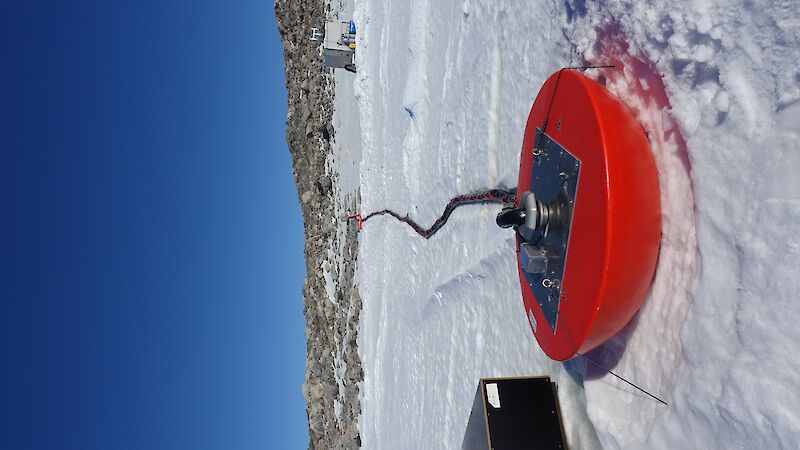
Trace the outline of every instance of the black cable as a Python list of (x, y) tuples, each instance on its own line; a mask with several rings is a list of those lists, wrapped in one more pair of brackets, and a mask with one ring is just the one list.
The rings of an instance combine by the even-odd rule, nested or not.
[[(499, 189), (493, 189), (488, 191), (472, 194), (462, 195), (455, 197), (449, 201), (440, 217), (427, 229), (423, 228), (416, 222), (408, 217), (408, 215), (402, 216), (391, 210), (387, 209), (373, 212), (360, 219), (362, 223), (376, 216), (386, 215), (390, 215), (399, 221), (407, 224), (418, 234), (424, 238), (428, 239), (441, 229), (447, 221), (454, 210), (459, 207), (467, 204), (490, 203), (509, 203), (514, 201), (516, 194), (514, 190), (510, 191)], [(346, 216), (346, 219), (358, 218), (358, 215)]]

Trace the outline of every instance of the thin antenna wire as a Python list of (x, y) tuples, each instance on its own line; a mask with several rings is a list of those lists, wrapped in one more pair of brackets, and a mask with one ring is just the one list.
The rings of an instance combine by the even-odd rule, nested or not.
[(613, 65), (592, 65), (588, 66), (584, 66), (566, 67), (563, 69), (578, 70), (594, 69), (599, 68), (614, 68), (617, 66)]
[[(562, 323), (562, 328), (569, 344), (573, 352), (584, 360), (609, 373), (624, 382), (666, 406), (670, 406), (665, 401), (649, 392), (643, 388), (615, 373), (613, 371), (594, 361), (588, 357), (578, 352), (575, 347), (565, 324)], [(552, 303), (553, 301), (550, 295), (548, 295), (548, 301)], [(558, 310), (557, 306), (555, 310)]]
[[(574, 354), (597, 367), (609, 373), (615, 377), (647, 395), (657, 401), (667, 406), (670, 406), (665, 401), (649, 392), (643, 388), (615, 373), (611, 370), (605, 367), (599, 363), (584, 355), (579, 353), (575, 347), (570, 335), (567, 329), (566, 324), (562, 322), (562, 327), (561, 327)], [(546, 297), (552, 306), (553, 302), (553, 298), (549, 295)], [(555, 308), (557, 312), (558, 310), (557, 304)]]
[(584, 71), (588, 69), (611, 68), (615, 68), (615, 65), (591, 65), (589, 66), (585, 66), (565, 67), (559, 70), (548, 107), (545, 117), (541, 127), (541, 132), (544, 133), (546, 132), (546, 128), (548, 123), (551, 109), (553, 103), (560, 79), (561, 73), (565, 70), (579, 70)]
[(667, 406), (669, 405), (663, 400), (644, 389), (629, 381), (621, 376), (606, 368), (586, 356), (576, 352), (577, 355), (585, 360), (602, 369), (606, 371), (615, 377), (635, 388), (646, 394), (657, 401)]

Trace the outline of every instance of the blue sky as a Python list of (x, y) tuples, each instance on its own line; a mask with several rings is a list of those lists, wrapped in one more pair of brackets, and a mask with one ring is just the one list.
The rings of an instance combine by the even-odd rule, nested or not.
[(120, 449), (195, 449), (306, 448), (307, 426), (301, 390), (305, 361), (301, 290), (304, 273), (302, 223), (284, 135), (286, 108), (282, 53), (271, 1), (218, 2), (161, 0), (129, 2), (11, 2), (4, 5), (3, 48), (3, 94), (2, 175), (4, 280), (2, 284), (3, 350), (9, 377), (0, 400), (11, 416), (10, 431), (0, 439), (1, 448)]

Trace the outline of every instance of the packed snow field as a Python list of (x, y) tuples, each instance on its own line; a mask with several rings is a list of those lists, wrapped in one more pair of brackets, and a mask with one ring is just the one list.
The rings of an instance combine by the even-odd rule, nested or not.
[(549, 360), (538, 348), (524, 313), (516, 270), (513, 233), (495, 227), (496, 205), (459, 208), (442, 231), (426, 242), (404, 225), (386, 217), (370, 220), (361, 233), (357, 277), (363, 302), (358, 343), (364, 369), (360, 431), (364, 448), (459, 448), (479, 377), (549, 375), (557, 382), (567, 437), (572, 448), (800, 448), (800, 419), (796, 402), (800, 386), (800, 362), (791, 355), (800, 341), (800, 306), (795, 301), (800, 263), (800, 179), (793, 172), (800, 168), (800, 13), (795, 1), (628, 2), (611, 0), (596, 4), (579, 1), (416, 0), (408, 1), (357, 0), (335, 4), (332, 13), (352, 12), (358, 26), (357, 76), (337, 71), (334, 160), (340, 179), (340, 195), (349, 201), (359, 188), (362, 213), (387, 208), (406, 213), (425, 225), (433, 222), (451, 196), (515, 184), (525, 120), (540, 85), (556, 69), (589, 63), (614, 63), (616, 69), (590, 72), (631, 107), (650, 136), (662, 190), (663, 238), (654, 285), (640, 312), (624, 331), (590, 356), (669, 402), (663, 406), (606, 373), (575, 361), (560, 363)]

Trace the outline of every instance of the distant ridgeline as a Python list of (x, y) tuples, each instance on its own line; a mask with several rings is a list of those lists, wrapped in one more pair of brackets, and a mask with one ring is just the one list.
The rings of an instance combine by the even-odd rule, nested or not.
[[(333, 70), (323, 66), (318, 45), (309, 39), (312, 27), (318, 27), (325, 23), (326, 3), (322, 0), (278, 0), (275, 4), (276, 19), (284, 48), (285, 75), (288, 101), (286, 139), (292, 158), (294, 176), (304, 221), (306, 266), (307, 274), (303, 290), (307, 345), (307, 363), (303, 394), (306, 399), (311, 449), (351, 449), (360, 447), (357, 423), (360, 412), (358, 382), (363, 380), (363, 373), (356, 346), (356, 337), (361, 301), (353, 281), (356, 253), (357, 224), (335, 223), (333, 188), (337, 179), (326, 174), (326, 161), (331, 151), (333, 104)], [(345, 240), (336, 239), (337, 227), (343, 227)]]

